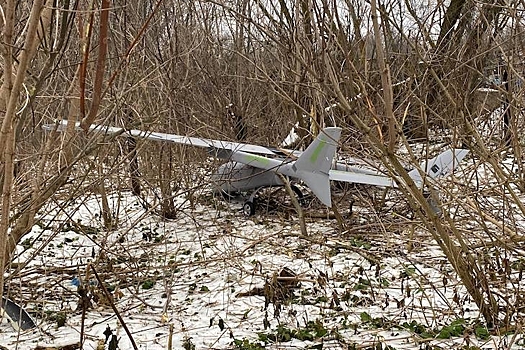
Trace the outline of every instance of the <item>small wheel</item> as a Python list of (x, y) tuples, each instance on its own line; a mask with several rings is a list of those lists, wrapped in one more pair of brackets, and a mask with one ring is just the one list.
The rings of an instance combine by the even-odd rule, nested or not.
[(243, 205), (243, 213), (247, 216), (253, 216), (255, 213), (255, 206), (253, 202), (251, 201), (246, 201)]

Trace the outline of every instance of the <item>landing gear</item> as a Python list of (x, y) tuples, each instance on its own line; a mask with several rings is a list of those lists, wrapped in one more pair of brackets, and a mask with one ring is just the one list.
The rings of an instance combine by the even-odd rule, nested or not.
[[(244, 202), (242, 209), (243, 212), (245, 216), (249, 217), (254, 215), (257, 204), (257, 195), (260, 191), (261, 190), (265, 188), (266, 187), (259, 187), (253, 192), (251, 194), (248, 199)], [(295, 194), (298, 200), (301, 205), (305, 203), (305, 197), (304, 195), (298, 187), (294, 185), (290, 185)]]
[(219, 193), (223, 196), (223, 198), (229, 201), (230, 200), (234, 199), (236, 197), (233, 193), (232, 195), (231, 193), (221, 189), (219, 189)]
[(249, 200), (243, 204), (243, 212), (245, 216), (249, 217), (254, 215), (255, 213), (255, 204), (253, 201)]
[(302, 205), (306, 204), (305, 203), (305, 200), (304, 195), (300, 189), (296, 186), (292, 184), (291, 183), (291, 188), (296, 195), (297, 198), (299, 203)]
[(255, 214), (256, 202), (256, 197), (259, 191), (266, 187), (263, 186), (258, 188), (254, 191), (253, 191), (248, 199), (244, 202), (242, 210), (245, 216), (249, 217), (254, 215)]

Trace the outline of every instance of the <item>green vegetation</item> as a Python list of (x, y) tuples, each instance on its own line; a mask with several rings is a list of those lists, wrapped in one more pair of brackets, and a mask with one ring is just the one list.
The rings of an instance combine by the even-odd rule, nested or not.
[(460, 318), (453, 321), (448, 325), (444, 326), (440, 329), (430, 329), (423, 325), (413, 320), (410, 323), (404, 322), (401, 327), (414, 333), (424, 338), (448, 339), (458, 337), (463, 337), (466, 332), (473, 330), (474, 334), (478, 339), (483, 340), (489, 339), (490, 335), (486, 327), (479, 324), (471, 324), (465, 319)]
[(375, 329), (378, 328), (388, 327), (389, 324), (393, 324), (390, 321), (383, 317), (376, 317), (374, 318), (370, 316), (367, 312), (363, 312), (360, 314), (360, 318), (364, 326)]
[(432, 330), (426, 329), (428, 328), (423, 325), (418, 323), (414, 320), (413, 319), (410, 323), (406, 322), (404, 322), (401, 326), (401, 327), (414, 333), (422, 337), (423, 338), (433, 338), (435, 334)]
[(465, 320), (463, 319), (458, 319), (454, 321), (449, 325), (442, 328), (437, 335), (437, 338), (442, 339), (448, 339), (454, 337), (458, 337), (463, 336), (463, 335), (465, 331)]
[(143, 282), (141, 286), (142, 288), (143, 289), (147, 290), (153, 288), (154, 284), (155, 286), (155, 281), (150, 279), (148, 279), (144, 281)]
[(293, 339), (296, 339), (306, 341), (312, 341), (323, 337), (327, 335), (331, 331), (327, 330), (319, 319), (315, 321), (310, 321), (306, 324), (304, 328), (295, 329), (291, 329), (280, 324), (273, 333), (259, 333), (259, 340), (266, 344), (272, 342), (287, 342)]
[(234, 339), (234, 349), (239, 350), (262, 350), (266, 347), (257, 342), (251, 342), (247, 339), (244, 339), (240, 340), (236, 339), (235, 341)]

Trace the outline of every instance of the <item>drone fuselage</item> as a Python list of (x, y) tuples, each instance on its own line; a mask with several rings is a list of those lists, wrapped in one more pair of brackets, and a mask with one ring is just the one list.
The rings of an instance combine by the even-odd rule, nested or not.
[(223, 164), (218, 168), (216, 173), (212, 175), (211, 180), (214, 186), (224, 192), (231, 194), (251, 191), (263, 187), (268, 187), (281, 186), (284, 184), (275, 172), (254, 167), (249, 165), (231, 161)]

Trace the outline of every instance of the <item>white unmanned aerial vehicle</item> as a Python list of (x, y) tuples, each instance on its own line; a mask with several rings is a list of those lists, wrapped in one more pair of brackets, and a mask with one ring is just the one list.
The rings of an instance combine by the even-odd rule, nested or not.
[[(322, 130), (317, 137), (304, 151), (300, 151), (272, 148), (248, 144), (137, 130), (127, 130), (123, 128), (99, 125), (91, 125), (90, 130), (105, 134), (120, 134), (127, 136), (207, 148), (212, 156), (227, 160), (212, 177), (213, 183), (226, 193), (254, 192), (243, 205), (243, 212), (249, 216), (255, 213), (254, 197), (258, 190), (262, 188), (284, 185), (279, 174), (304, 182), (321, 202), (328, 207), (332, 206), (331, 199), (330, 180), (353, 183), (358, 183), (386, 187), (397, 187), (394, 179), (375, 170), (333, 162), (341, 131), (339, 127), (328, 127)], [(464, 149), (448, 149), (408, 173), (419, 188), (423, 187), (424, 177), (433, 180), (442, 177), (454, 170), (455, 166), (461, 162), (469, 151)], [(46, 130), (63, 130), (67, 124), (67, 120), (63, 120), (55, 124), (43, 125)], [(76, 123), (77, 129), (80, 123)]]

